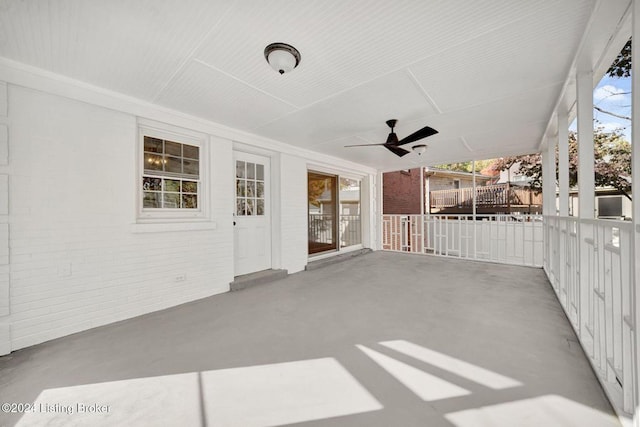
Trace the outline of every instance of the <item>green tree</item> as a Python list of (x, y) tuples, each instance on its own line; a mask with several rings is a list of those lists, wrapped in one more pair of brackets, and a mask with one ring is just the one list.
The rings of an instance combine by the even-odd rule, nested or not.
[[(440, 165), (434, 166), (437, 168), (447, 170), (463, 172), (473, 172), (473, 164), (472, 160), (467, 162), (462, 162), (447, 164)], [(495, 159), (488, 159), (484, 160), (476, 160), (475, 165), (476, 172), (479, 172), (487, 167), (493, 163)]]
[(618, 55), (614, 60), (612, 64), (608, 70), (606, 74), (611, 77), (616, 77), (620, 78), (625, 77), (630, 77), (632, 68), (631, 53), (632, 43), (630, 38), (626, 43)]
[[(613, 187), (631, 200), (631, 144), (625, 140), (619, 131), (606, 132), (601, 128), (597, 128), (594, 132), (594, 163), (595, 183), (596, 187)], [(530, 178), (529, 187), (537, 191), (542, 190), (542, 170), (541, 157), (538, 153), (522, 156), (503, 157), (495, 161), (491, 168), (498, 171), (506, 170), (516, 163), (520, 163), (519, 172)], [(569, 134), (569, 186), (575, 186), (578, 182), (578, 162), (577, 135), (572, 130)], [(557, 170), (557, 150), (556, 153), (556, 172)]]

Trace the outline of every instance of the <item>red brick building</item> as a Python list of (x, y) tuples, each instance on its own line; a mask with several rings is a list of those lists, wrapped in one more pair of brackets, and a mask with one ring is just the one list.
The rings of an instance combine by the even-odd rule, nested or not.
[(383, 214), (421, 214), (421, 198), (420, 194), (421, 188), (421, 168), (385, 173), (383, 175)]

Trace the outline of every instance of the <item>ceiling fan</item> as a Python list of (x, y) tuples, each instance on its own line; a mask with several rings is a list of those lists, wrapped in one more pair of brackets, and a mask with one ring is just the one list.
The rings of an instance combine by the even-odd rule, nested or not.
[(398, 138), (394, 131), (397, 120), (393, 119), (385, 122), (391, 128), (391, 132), (388, 136), (386, 142), (381, 144), (368, 144), (348, 145), (344, 147), (376, 146), (383, 146), (398, 156), (401, 157), (409, 153), (410, 151), (400, 146), (434, 135), (438, 133), (438, 131), (428, 126), (427, 126), (400, 140)]

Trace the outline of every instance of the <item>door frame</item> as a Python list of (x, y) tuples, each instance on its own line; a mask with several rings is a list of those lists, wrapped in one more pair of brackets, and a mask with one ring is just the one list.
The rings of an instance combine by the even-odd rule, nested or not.
[[(280, 198), (280, 157), (279, 153), (235, 141), (234, 140), (232, 145), (231, 168), (230, 177), (233, 178), (233, 182), (229, 189), (231, 193), (232, 207), (232, 222), (235, 218), (235, 211), (236, 207), (235, 202), (235, 154), (237, 152), (268, 157), (270, 161), (270, 171), (269, 175), (270, 195), (268, 202), (270, 212), (271, 254), (271, 269), (280, 269), (282, 265), (280, 221), (281, 221)], [(235, 253), (236, 249), (233, 243), (233, 259), (235, 264)], [(233, 229), (231, 233), (236, 233)], [(236, 276), (234, 267), (234, 276)]]
[[(375, 187), (372, 188), (369, 174), (342, 169), (333, 168), (323, 165), (311, 162), (306, 162), (306, 169), (307, 177), (309, 172), (315, 172), (320, 174), (335, 175), (338, 180), (338, 193), (339, 191), (339, 178), (346, 178), (359, 180), (361, 184), (360, 191), (361, 221), (361, 243), (343, 248), (341, 248), (338, 242), (337, 249), (324, 252), (319, 252), (315, 254), (307, 254), (308, 261), (322, 259), (360, 250), (365, 248), (365, 241), (369, 246), (371, 242), (367, 234), (377, 232), (371, 228), (373, 211), (375, 211), (370, 204), (372, 202), (370, 193)], [(336, 211), (339, 218), (339, 194), (338, 196), (338, 203), (336, 203)]]

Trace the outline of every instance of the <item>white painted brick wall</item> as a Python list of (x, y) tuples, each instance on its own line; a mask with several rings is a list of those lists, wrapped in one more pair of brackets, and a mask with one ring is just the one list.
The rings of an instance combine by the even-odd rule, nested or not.
[[(234, 209), (233, 146), (231, 140), (210, 136), (209, 211), (216, 228), (149, 232), (153, 226), (135, 224), (137, 168), (135, 162), (138, 136), (137, 119), (133, 115), (13, 85), (4, 85), (0, 84), (0, 354), (80, 331), (227, 291), (233, 278), (233, 214)], [(277, 157), (280, 168), (278, 183), (280, 219), (273, 230), (280, 234), (274, 256), (277, 264), (291, 273), (302, 271), (307, 263), (307, 159), (281, 152)], [(3, 137), (3, 125), (9, 138)], [(9, 98), (9, 106), (1, 105)]]
[(9, 161), (8, 139), (9, 135), (8, 102), (8, 94), (6, 82), (0, 82), (0, 356), (11, 351), (11, 337), (9, 315), (11, 310), (10, 305), (10, 286), (9, 261), (9, 227), (8, 222), (9, 178), (7, 165)]
[(285, 154), (280, 156), (281, 174), (281, 207), (282, 259), (283, 268), (292, 273), (303, 270), (307, 264), (308, 256), (308, 228), (307, 221), (308, 209), (307, 186), (307, 168), (305, 159)]
[[(233, 278), (232, 181), (232, 153), (230, 141), (212, 138), (210, 174), (211, 215), (218, 228), (205, 230), (141, 233), (131, 232), (135, 221), (137, 125), (133, 116), (43, 93), (9, 85), (10, 134), (9, 149), (11, 154), (9, 187), (11, 267), (11, 313), (8, 319), (11, 326), (11, 350), (17, 349), (65, 335), (226, 291)], [(0, 317), (2, 312), (3, 276), (0, 270)], [(0, 338), (4, 327), (6, 323), (0, 323)], [(0, 259), (4, 253), (0, 244)]]

